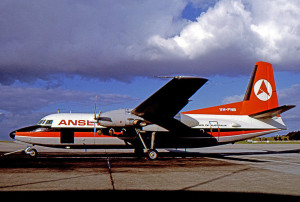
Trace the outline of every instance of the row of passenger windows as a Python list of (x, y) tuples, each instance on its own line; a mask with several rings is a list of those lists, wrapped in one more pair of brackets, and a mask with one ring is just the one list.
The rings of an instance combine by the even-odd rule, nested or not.
[(49, 120), (43, 119), (39, 121), (38, 124), (39, 125), (51, 125), (53, 121), (54, 120)]

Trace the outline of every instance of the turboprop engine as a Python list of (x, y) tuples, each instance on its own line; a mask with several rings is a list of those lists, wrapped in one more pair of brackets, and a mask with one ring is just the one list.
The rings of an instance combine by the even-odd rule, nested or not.
[(95, 118), (98, 119), (98, 123), (102, 126), (107, 127), (116, 127), (135, 126), (146, 126), (147, 124), (142, 118), (135, 115), (131, 114), (131, 110), (127, 109), (118, 109), (120, 110), (115, 110), (106, 112), (100, 115), (102, 116)]

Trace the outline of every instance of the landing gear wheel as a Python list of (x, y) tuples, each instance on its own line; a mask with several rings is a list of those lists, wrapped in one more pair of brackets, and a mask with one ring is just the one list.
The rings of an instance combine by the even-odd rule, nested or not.
[(25, 153), (29, 155), (30, 157), (35, 158), (36, 157), (38, 153), (36, 149), (32, 148), (27, 148), (25, 151)]
[(150, 149), (147, 153), (147, 158), (150, 160), (156, 160), (158, 158), (158, 154), (157, 150), (154, 149)]

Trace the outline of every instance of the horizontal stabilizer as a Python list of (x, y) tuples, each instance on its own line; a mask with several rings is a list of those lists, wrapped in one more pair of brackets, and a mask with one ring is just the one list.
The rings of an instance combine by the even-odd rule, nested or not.
[(250, 117), (259, 119), (264, 118), (271, 118), (277, 116), (286, 111), (295, 107), (295, 105), (285, 105), (271, 109), (260, 112), (253, 114), (249, 115)]

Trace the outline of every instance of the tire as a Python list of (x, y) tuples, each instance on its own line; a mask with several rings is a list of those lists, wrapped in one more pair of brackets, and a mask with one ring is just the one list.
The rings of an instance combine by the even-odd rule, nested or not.
[(38, 153), (36, 149), (32, 148), (30, 148), (28, 149), (24, 152), (30, 156), (30, 157), (35, 158), (36, 157)]
[(158, 154), (157, 150), (154, 149), (150, 149), (147, 153), (147, 158), (150, 160), (156, 160), (158, 158)]

